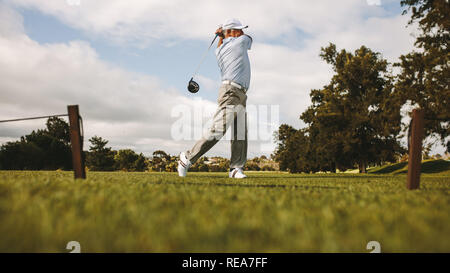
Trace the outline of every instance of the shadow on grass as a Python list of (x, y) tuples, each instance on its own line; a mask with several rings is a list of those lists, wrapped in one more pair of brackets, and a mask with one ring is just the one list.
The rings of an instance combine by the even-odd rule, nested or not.
[[(434, 160), (430, 161), (422, 162), (421, 167), (421, 173), (430, 174), (438, 173), (450, 170), (450, 162), (445, 160), (439, 159), (441, 160)], [(397, 173), (403, 173), (401, 174), (407, 173), (407, 169), (399, 172)]]
[(446, 171), (450, 170), (450, 161), (442, 160), (436, 160), (432, 161), (429, 161), (422, 163), (422, 172), (425, 173), (437, 173)]
[[(428, 174), (438, 173), (450, 170), (450, 162), (445, 160), (439, 159), (441, 160), (433, 160), (422, 162), (421, 167), (421, 173)], [(406, 174), (408, 171), (407, 166), (409, 162), (400, 162), (402, 163), (391, 164), (393, 165), (384, 166), (369, 173), (373, 174)]]
[[(265, 175), (259, 175), (255, 176), (251, 175), (246, 179), (283, 179), (281, 180), (288, 179), (322, 179), (326, 178), (331, 179), (337, 178), (340, 179), (344, 178), (355, 179), (376, 178), (381, 179), (385, 178), (383, 176), (375, 175), (360, 174), (356, 175), (341, 174), (329, 175), (316, 175), (312, 174), (308, 175), (290, 174), (288, 175), (273, 176)], [(211, 175), (202, 175), (188, 174), (188, 178), (228, 178), (228, 172), (223, 176), (215, 175), (217, 176)]]
[(218, 183), (196, 182), (148, 182), (149, 184), (162, 185), (168, 185), (166, 184), (182, 186), (180, 185), (199, 186), (213, 186), (236, 187), (259, 188), (293, 188), (298, 189), (296, 188), (303, 189), (341, 189), (346, 187), (317, 186), (292, 185), (287, 185), (279, 184), (281, 185), (269, 184), (247, 184), (225, 183)]
[(391, 164), (393, 165), (384, 166), (377, 170), (371, 172), (369, 173), (378, 174), (388, 174), (394, 172), (403, 168), (409, 163), (405, 162), (400, 162), (402, 163)]

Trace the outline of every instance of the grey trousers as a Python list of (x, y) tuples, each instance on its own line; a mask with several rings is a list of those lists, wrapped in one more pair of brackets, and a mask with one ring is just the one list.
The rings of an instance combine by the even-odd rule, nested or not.
[(247, 127), (246, 104), (247, 96), (243, 90), (229, 84), (224, 84), (219, 88), (218, 107), (213, 117), (213, 124), (203, 136), (190, 150), (186, 151), (186, 155), (189, 160), (193, 164), (204, 154), (212, 148), (222, 137), (230, 126), (232, 127), (231, 144), (231, 151), (230, 168), (243, 168), (247, 159), (247, 149), (248, 141), (247, 136), (248, 132)]

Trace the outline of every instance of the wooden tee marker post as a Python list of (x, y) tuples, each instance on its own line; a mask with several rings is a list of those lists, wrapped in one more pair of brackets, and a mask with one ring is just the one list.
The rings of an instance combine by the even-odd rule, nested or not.
[(410, 129), (411, 131), (409, 151), (408, 167), (407, 184), (407, 189), (418, 189), (420, 184), (421, 163), (422, 157), (422, 143), (424, 132), (424, 109), (414, 109), (412, 113), (412, 124)]
[(80, 132), (80, 121), (79, 110), (78, 105), (68, 105), (69, 126), (70, 140), (71, 141), (72, 157), (73, 166), (75, 179), (79, 178), (84, 179), (86, 178), (85, 166), (82, 148), (83, 144)]

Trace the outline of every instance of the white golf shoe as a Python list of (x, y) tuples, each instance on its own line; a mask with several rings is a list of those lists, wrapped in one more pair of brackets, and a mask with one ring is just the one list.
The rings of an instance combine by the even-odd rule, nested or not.
[(244, 178), (248, 177), (244, 174), (242, 169), (240, 168), (237, 168), (233, 169), (233, 170), (229, 172), (229, 178)]
[(177, 166), (179, 176), (181, 177), (185, 177), (189, 168), (191, 165), (191, 163), (187, 158), (184, 152), (183, 151), (180, 155), (180, 158), (178, 162), (178, 168)]

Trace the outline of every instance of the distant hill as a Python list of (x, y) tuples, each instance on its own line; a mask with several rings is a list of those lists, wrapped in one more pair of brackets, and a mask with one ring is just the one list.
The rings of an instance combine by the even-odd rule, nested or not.
[[(450, 161), (446, 160), (438, 159), (440, 160), (430, 160), (422, 161), (422, 165), (421, 172), (424, 173), (450, 173)], [(408, 162), (402, 162), (400, 163), (390, 164), (370, 169), (368, 172), (374, 174), (402, 174), (407, 173), (408, 169)]]

